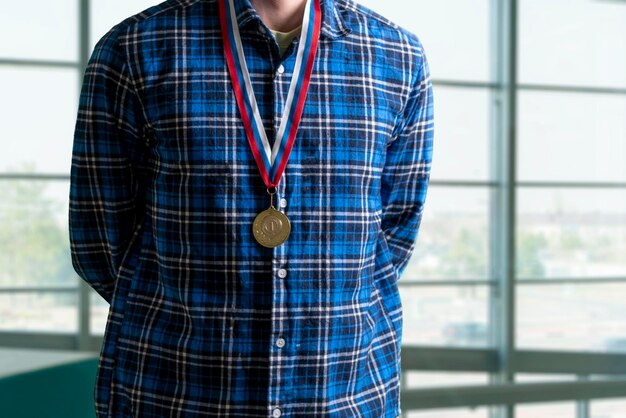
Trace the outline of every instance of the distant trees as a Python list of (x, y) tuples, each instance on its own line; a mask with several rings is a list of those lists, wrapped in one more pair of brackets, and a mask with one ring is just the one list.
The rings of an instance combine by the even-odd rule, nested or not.
[(50, 185), (50, 181), (30, 180), (8, 180), (0, 181), (0, 286), (29, 286), (69, 284), (74, 277), (69, 252), (69, 239), (66, 227), (59, 222), (59, 214), (63, 220), (63, 204), (57, 200), (46, 196), (46, 188)]
[[(456, 229), (448, 230), (443, 236), (445, 240), (440, 241), (435, 252), (440, 260), (436, 273), (436, 277), (447, 278), (489, 278), (489, 235), (486, 224), (482, 227), (464, 226)], [(542, 258), (549, 246), (549, 242), (543, 233), (518, 230), (516, 254), (516, 265), (517, 277), (527, 277), (540, 278), (546, 276), (546, 270)], [(422, 244), (420, 250), (415, 252), (417, 257), (424, 257), (432, 252)], [(567, 245), (572, 246), (578, 245), (579, 239), (571, 236), (566, 238)], [(413, 264), (415, 269), (414, 275), (419, 278), (420, 274), (417, 270), (420, 263), (416, 260)], [(431, 233), (431, 239), (435, 240), (438, 238)]]

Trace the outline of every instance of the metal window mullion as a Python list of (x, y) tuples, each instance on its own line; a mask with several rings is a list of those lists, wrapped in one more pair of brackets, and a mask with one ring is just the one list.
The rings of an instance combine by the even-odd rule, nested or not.
[(524, 83), (522, 84), (518, 84), (518, 89), (521, 90), (551, 92), (571, 93), (580, 94), (578, 93), (593, 94), (605, 94), (626, 95), (626, 88), (620, 87), (606, 87), (586, 86), (564, 85), (542, 84), (534, 84)]
[(19, 59), (5, 58), (0, 58), (0, 66), (10, 66), (31, 67), (36, 68), (40, 67), (53, 68), (64, 68), (75, 69), (79, 64), (76, 62), (65, 61), (47, 60)]
[[(83, 76), (90, 54), (90, 41), (89, 37), (90, 29), (90, 0), (78, 0), (79, 14), (79, 19), (78, 23), (79, 29), (79, 35), (78, 39), (79, 45), (79, 70), (77, 75), (78, 81), (78, 89), (79, 95), (82, 87)], [(78, 330), (77, 341), (77, 349), (83, 351), (91, 350), (90, 329), (90, 313), (91, 309), (90, 302), (90, 297), (91, 291), (87, 283), (76, 275), (76, 278), (79, 282)]]
[[(589, 399), (580, 399), (576, 401), (576, 418), (590, 418), (590, 404)], [(582, 382), (586, 381), (590, 381), (589, 376), (585, 375), (579, 375), (577, 380)]]
[[(514, 383), (515, 319), (515, 244), (516, 204), (515, 200), (516, 168), (516, 110), (517, 4), (517, 0), (490, 0), (491, 19), (490, 23), (491, 63), (492, 80), (500, 87), (491, 91), (490, 119), (491, 123), (491, 144), (490, 167), (491, 177), (496, 179), (497, 187), (491, 189), (490, 208), (490, 257), (491, 277), (497, 278), (495, 285), (491, 287), (490, 322), (492, 329), (492, 344), (498, 353), (499, 371), (490, 375), (490, 383), (497, 384)], [(514, 418), (514, 405), (508, 404), (491, 410), (490, 414), (492, 418)]]
[(4, 172), (0, 172), (0, 180), (58, 180), (64, 180), (66, 181), (70, 179), (69, 174), (40, 173), (14, 172), (15, 173)]

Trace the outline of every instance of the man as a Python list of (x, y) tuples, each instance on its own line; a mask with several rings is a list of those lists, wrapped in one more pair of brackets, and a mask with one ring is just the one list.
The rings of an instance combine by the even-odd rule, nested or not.
[[(431, 162), (433, 135), (433, 102), (429, 69), (422, 45), (415, 35), (352, 0), (167, 0), (117, 24), (98, 41), (86, 68), (78, 109), (72, 161), (69, 222), (73, 265), (78, 274), (111, 305), (96, 379), (95, 400), (98, 417), (398, 417), (402, 310), (397, 284), (412, 254), (423, 212)], [(282, 54), (276, 33), (293, 34)]]

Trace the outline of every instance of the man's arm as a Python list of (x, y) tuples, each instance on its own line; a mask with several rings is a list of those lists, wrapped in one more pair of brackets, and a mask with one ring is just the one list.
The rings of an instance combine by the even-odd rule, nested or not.
[(395, 270), (395, 281), (402, 275), (408, 263), (413, 251), (422, 217), (430, 174), (432, 156), (434, 127), (432, 86), (429, 67), (425, 54), (422, 54), (419, 59), (410, 92), (403, 112), (396, 126), (388, 148), (381, 186), (382, 208), (381, 227), (384, 238), (381, 244), (388, 252)]
[(141, 227), (140, 219), (143, 214), (142, 193), (139, 186), (140, 176), (137, 167), (143, 157), (145, 119), (140, 101), (131, 78), (127, 61), (117, 39), (119, 29), (113, 28), (99, 40), (87, 64), (80, 94), (74, 136), (70, 182), (69, 233), (73, 268), (80, 276), (110, 304), (118, 274), (129, 246)]

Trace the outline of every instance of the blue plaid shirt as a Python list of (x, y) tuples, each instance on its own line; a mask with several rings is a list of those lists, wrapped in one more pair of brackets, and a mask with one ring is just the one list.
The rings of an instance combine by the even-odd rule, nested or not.
[[(428, 63), (417, 36), (353, 0), (323, 0), (321, 35), (307, 98), (293, 150), (275, 196), (275, 206), (290, 218), (293, 231), (285, 243), (273, 249), (260, 246), (252, 235), (253, 220), (271, 201), (247, 141), (224, 57), (216, 0), (167, 0), (117, 23), (97, 42), (84, 73), (73, 142), (69, 216), (72, 262), (77, 273), (110, 304), (94, 394), (98, 417), (347, 417), (396, 418), (400, 413), (400, 350), (402, 331), (402, 308), (397, 283), (411, 257), (424, 208), (433, 144), (433, 100)], [(298, 36), (282, 57), (274, 37), (248, 0), (235, 0), (247, 65), (270, 143), (278, 130), (296, 57)]]

